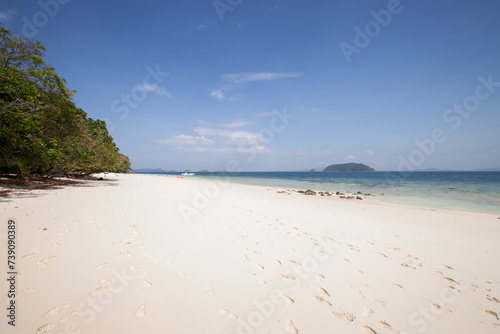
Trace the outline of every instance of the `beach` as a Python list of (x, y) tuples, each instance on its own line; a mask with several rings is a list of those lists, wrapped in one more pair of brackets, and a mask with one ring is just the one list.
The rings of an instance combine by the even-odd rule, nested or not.
[[(8, 279), (7, 256), (8, 221), (16, 222), (15, 298), (4, 297), (4, 312), (15, 299), (15, 327), (8, 324), (9, 318), (4, 316), (0, 327), (2, 333), (308, 333), (500, 333), (500, 218), (495, 214), (391, 204), (366, 196), (361, 200), (341, 199), (337, 196), (311, 196), (269, 187), (245, 185), (185, 177), (151, 175), (109, 174), (102, 180), (89, 181), (57, 189), (19, 192), (3, 198), (0, 204), (2, 215), (2, 271)], [(11, 290), (11, 283), (4, 278), (0, 286), (2, 292)]]

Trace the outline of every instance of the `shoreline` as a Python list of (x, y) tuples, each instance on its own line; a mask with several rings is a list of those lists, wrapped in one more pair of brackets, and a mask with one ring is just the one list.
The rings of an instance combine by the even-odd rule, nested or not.
[[(430, 197), (426, 196), (425, 190), (420, 196), (415, 195), (411, 196), (407, 195), (389, 194), (384, 193), (379, 188), (376, 193), (371, 194), (374, 189), (367, 189), (363, 186), (354, 187), (351, 184), (349, 192), (342, 188), (342, 184), (338, 185), (334, 191), (332, 188), (321, 187), (315, 188), (312, 184), (296, 187), (292, 186), (278, 185), (272, 183), (267, 185), (250, 182), (245, 182), (245, 177), (243, 180), (231, 178), (224, 181), (222, 176), (202, 175), (201, 177), (197, 176), (190, 176), (187, 178), (197, 179), (203, 181), (211, 181), (217, 183), (226, 183), (269, 188), (281, 191), (292, 191), (305, 190), (309, 189), (318, 193), (322, 192), (333, 191), (335, 194), (337, 191), (344, 192), (346, 196), (355, 196), (360, 195), (365, 200), (372, 200), (383, 203), (428, 209), (484, 213), (496, 215), (500, 215), (500, 209), (495, 205), (476, 202), (453, 198), (440, 198), (435, 195)], [(181, 175), (171, 174), (138, 173), (138, 175), (164, 176), (171, 177), (177, 177)], [(366, 190), (361, 194), (357, 194), (358, 189)], [(365, 192), (370, 193), (370, 197), (365, 196)]]
[[(47, 191), (32, 191), (28, 196), (10, 197), (0, 203), (0, 213), (18, 222), (18, 306), (24, 316), (17, 318), (16, 329), (21, 333), (70, 333), (82, 332), (161, 333), (170, 331), (182, 333), (324, 333), (332, 330), (344, 333), (391, 333), (420, 333), (467, 332), (495, 333), (500, 327), (500, 322), (494, 314), (500, 314), (500, 282), (497, 274), (500, 270), (500, 220), (494, 214), (422, 208), (382, 203), (376, 200), (344, 200), (318, 196), (288, 195), (264, 188), (230, 183), (217, 187), (205, 180), (147, 175), (118, 174), (117, 178)], [(0, 286), (3, 292), (8, 287), (5, 280)], [(5, 320), (0, 328), (7, 329)]]

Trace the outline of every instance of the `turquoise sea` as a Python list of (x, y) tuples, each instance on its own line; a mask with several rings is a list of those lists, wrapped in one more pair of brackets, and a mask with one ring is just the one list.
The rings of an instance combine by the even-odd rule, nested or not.
[(208, 178), (222, 180), (229, 182), (289, 189), (310, 189), (316, 191), (324, 191), (350, 193), (356, 192), (369, 193), (379, 200), (396, 203), (417, 205), (438, 208), (456, 209), (500, 214), (500, 172), (268, 172), (208, 173), (200, 172), (190, 178)]

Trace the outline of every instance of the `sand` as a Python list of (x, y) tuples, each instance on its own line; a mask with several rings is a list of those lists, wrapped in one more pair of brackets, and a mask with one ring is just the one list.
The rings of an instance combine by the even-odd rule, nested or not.
[[(366, 197), (363, 201), (277, 192), (275, 189), (186, 178), (146, 175), (108, 175), (107, 179), (54, 190), (40, 190), (14, 194), (0, 201), (2, 272), (7, 278), (7, 219), (16, 221), (16, 327), (8, 325), (9, 318), (2, 316), (0, 333), (311, 333), (500, 333), (500, 221), (496, 215), (387, 204)], [(7, 316), (9, 282), (3, 278), (0, 287)]]

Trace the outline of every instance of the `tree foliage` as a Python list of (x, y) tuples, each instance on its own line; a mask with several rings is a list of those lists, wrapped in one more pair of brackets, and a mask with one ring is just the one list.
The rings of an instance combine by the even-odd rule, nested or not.
[(67, 89), (65, 80), (61, 79), (52, 67), (48, 66), (43, 60), (45, 48), (40, 42), (26, 39), (0, 27), (0, 173), (14, 173), (26, 178), (33, 174), (46, 176), (105, 172), (126, 171), (131, 167), (128, 157), (120, 153), (108, 131), (104, 121), (89, 119), (84, 111), (76, 107), (72, 99), (75, 92)]

